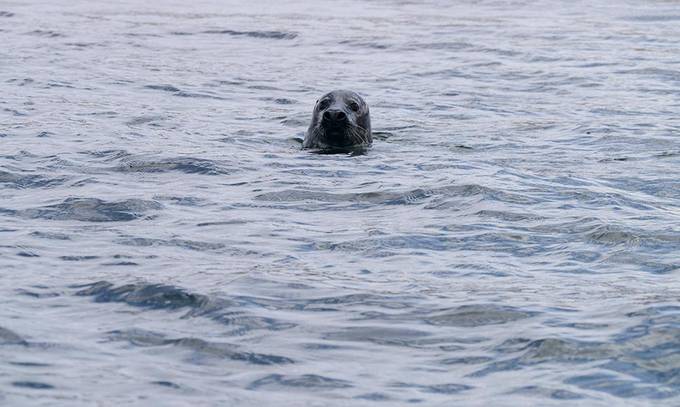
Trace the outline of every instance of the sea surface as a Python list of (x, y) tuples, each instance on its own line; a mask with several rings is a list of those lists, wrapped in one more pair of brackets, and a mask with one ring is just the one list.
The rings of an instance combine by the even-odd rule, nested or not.
[[(431, 1), (427, 0), (321, 1), (0, 1), (0, 406), (402, 406), (557, 406), (680, 405), (680, 1)], [(316, 99), (337, 87), (358, 91), (370, 105), (376, 140), (365, 155), (319, 155), (299, 149)]]

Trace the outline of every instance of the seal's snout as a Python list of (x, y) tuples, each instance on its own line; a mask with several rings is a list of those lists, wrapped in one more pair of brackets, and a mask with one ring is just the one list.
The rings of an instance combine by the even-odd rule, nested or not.
[(323, 121), (332, 124), (337, 124), (344, 123), (347, 119), (347, 115), (341, 110), (326, 110), (323, 115)]

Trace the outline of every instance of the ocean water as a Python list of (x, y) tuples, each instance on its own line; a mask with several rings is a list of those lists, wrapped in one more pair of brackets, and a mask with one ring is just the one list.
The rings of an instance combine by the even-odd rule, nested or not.
[[(402, 1), (66, 1), (0, 0), (0, 405), (139, 406), (298, 406), (679, 405), (680, 396), (680, 4), (676, 1)], [(316, 98), (337, 87), (357, 90), (370, 105), (376, 142), (366, 155), (317, 155), (299, 149)]]

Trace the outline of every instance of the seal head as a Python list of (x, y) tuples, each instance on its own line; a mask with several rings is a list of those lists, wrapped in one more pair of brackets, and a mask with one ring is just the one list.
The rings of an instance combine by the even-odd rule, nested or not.
[(372, 143), (372, 139), (369, 108), (365, 101), (355, 92), (344, 90), (335, 90), (324, 95), (317, 102), (314, 109), (311, 123), (305, 135), (302, 148), (309, 149), (314, 149), (324, 152), (350, 152), (368, 148)]

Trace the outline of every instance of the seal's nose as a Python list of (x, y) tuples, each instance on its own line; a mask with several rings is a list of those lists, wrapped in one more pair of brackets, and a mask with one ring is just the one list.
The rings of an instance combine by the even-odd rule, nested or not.
[(338, 122), (345, 121), (347, 117), (345, 113), (343, 111), (339, 110), (328, 110), (323, 114), (323, 118), (325, 121), (334, 122)]

